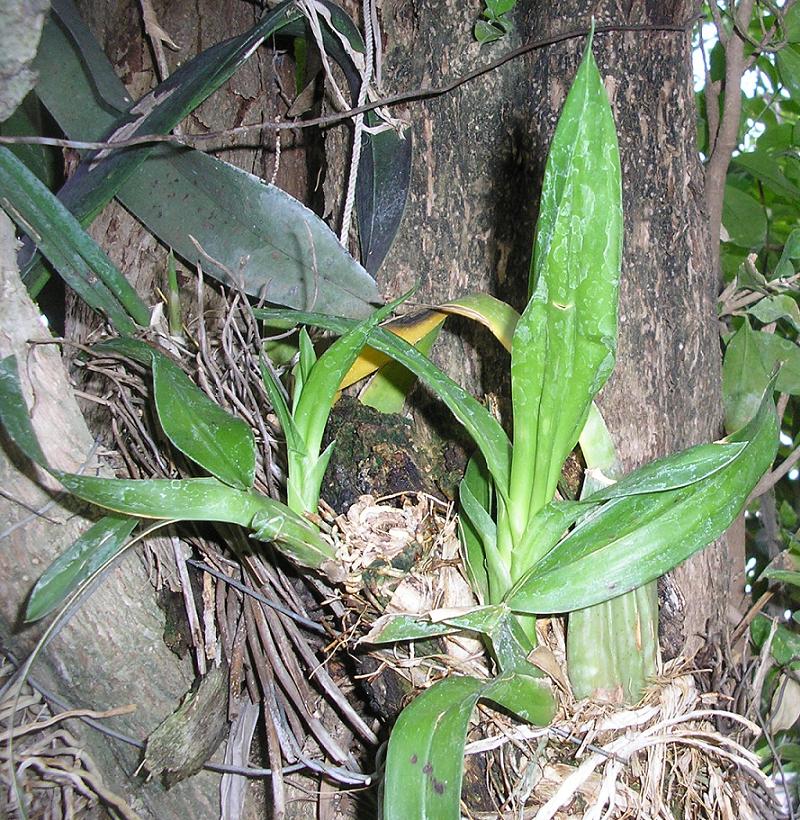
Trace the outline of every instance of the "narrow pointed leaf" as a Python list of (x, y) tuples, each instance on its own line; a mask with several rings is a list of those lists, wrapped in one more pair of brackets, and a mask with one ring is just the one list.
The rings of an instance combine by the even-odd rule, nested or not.
[[(511, 444), (501, 426), (485, 407), (434, 365), (421, 353), (402, 339), (381, 327), (376, 327), (371, 331), (369, 343), (372, 347), (400, 362), (432, 389), (444, 402), (473, 438), (484, 456), (498, 492), (506, 496), (508, 486)], [(353, 325), (345, 320), (310, 312), (262, 309), (254, 311), (257, 317), (269, 320), (286, 319), (317, 326), (338, 333), (345, 332)]]
[(134, 333), (137, 322), (145, 327), (149, 320), (149, 310), (124, 277), (70, 213), (48, 189), (6, 147), (0, 147), (0, 205), (23, 231), (35, 238), (42, 252), (70, 287), (95, 311), (108, 318), (120, 333)]
[(30, 595), (26, 608), (25, 621), (31, 622), (44, 617), (62, 604), (68, 596), (110, 559), (123, 549), (131, 533), (139, 522), (134, 517), (106, 516), (93, 525), (53, 562), (37, 581)]
[(779, 427), (770, 384), (755, 419), (727, 441), (745, 443), (744, 449), (726, 466), (695, 483), (676, 489), (612, 500), (585, 519), (523, 577), (508, 594), (506, 601), (514, 611), (537, 614), (575, 610), (613, 598), (657, 578), (721, 535), (738, 515), (754, 486), (771, 465), (777, 450)]
[(512, 396), (514, 416), (514, 459), (511, 484), (513, 489), (509, 513), (514, 540), (521, 536), (529, 516), (552, 500), (563, 462), (576, 443), (594, 397), (613, 370), (616, 346), (618, 284), (621, 260), (622, 224), (620, 168), (615, 129), (608, 99), (591, 52), (591, 41), (568, 95), (551, 146), (545, 172), (531, 275), (531, 299), (515, 329), (512, 351)]
[(505, 673), (495, 679), (481, 692), (481, 699), (488, 700), (529, 723), (536, 725), (546, 725), (552, 720), (555, 710), (555, 704), (551, 684), (532, 666), (530, 674), (520, 670)]
[(421, 640), (442, 636), (460, 631), (459, 627), (450, 625), (446, 623), (433, 623), (424, 615), (390, 614), (381, 617), (377, 620), (368, 634), (361, 640), (365, 643), (372, 644), (379, 644), (394, 643), (402, 641)]

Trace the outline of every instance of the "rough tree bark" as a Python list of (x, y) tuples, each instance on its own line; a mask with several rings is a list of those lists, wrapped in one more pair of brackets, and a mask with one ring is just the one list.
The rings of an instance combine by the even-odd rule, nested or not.
[[(600, 400), (627, 469), (669, 452), (718, 437), (721, 429), (720, 358), (714, 310), (716, 280), (711, 266), (710, 243), (703, 207), (703, 176), (696, 149), (689, 30), (597, 33), (595, 53), (611, 99), (618, 128), (623, 175), (625, 234), (618, 361), (615, 374)], [(433, 301), (485, 288), (520, 307), (525, 288), (538, 190), (548, 147), (563, 100), (585, 44), (582, 37), (538, 50), (440, 98), (413, 105), (415, 152), (412, 191), (401, 232), (385, 268), (387, 289), (399, 293), (421, 278), (421, 298)], [(593, 15), (597, 25), (671, 25), (683, 23), (699, 10), (696, 1), (629, 3), (616, 0), (519, 3), (515, 13), (516, 32), (499, 44), (481, 49), (472, 39), (471, 28), (480, 6), (448, 0), (384, 0), (382, 9), (387, 45), (385, 72), (393, 91), (443, 82), (522, 43), (566, 31), (588, 29)], [(724, 548), (715, 546), (676, 571), (678, 593), (670, 596), (674, 612), (665, 620), (667, 652), (696, 649), (708, 623), (721, 623), (732, 569)], [(437, 355), (452, 375), (474, 389), (495, 390), (495, 364), (472, 349), (471, 333), (450, 337)]]

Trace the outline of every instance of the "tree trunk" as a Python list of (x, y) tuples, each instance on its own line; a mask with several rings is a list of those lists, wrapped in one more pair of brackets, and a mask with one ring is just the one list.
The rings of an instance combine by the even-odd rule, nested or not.
[[(716, 281), (710, 263), (710, 244), (703, 207), (703, 179), (696, 148), (689, 30), (596, 33), (594, 49), (615, 112), (621, 153), (625, 215), (625, 246), (620, 304), (620, 331), (617, 370), (599, 399), (627, 470), (656, 457), (719, 436), (721, 429), (720, 357), (715, 318)], [(535, 207), (546, 155), (559, 112), (587, 39), (579, 37), (529, 53), (439, 99), (413, 104), (415, 159), (409, 202), (400, 235), (384, 269), (389, 290), (399, 293), (421, 278), (420, 299), (434, 301), (486, 288), (521, 308), (526, 289)], [(446, 81), (523, 43), (567, 31), (588, 30), (593, 15), (597, 26), (638, 24), (651, 26), (681, 24), (698, 10), (693, 0), (668, 4), (607, 2), (519, 3), (514, 13), (516, 31), (498, 44), (482, 48), (473, 41), (471, 28), (479, 7), (450, 0), (385, 0), (382, 7), (387, 46), (385, 72), (395, 91)], [(667, 652), (695, 649), (708, 621), (721, 622), (732, 568), (722, 547), (713, 547), (676, 570), (678, 596), (672, 596), (674, 612), (665, 618)], [(470, 334), (449, 338), (437, 355), (450, 374), (473, 389), (495, 390), (497, 361), (470, 347)]]
[[(134, 703), (136, 712), (106, 721), (108, 726), (142, 741), (175, 708), (193, 680), (192, 664), (180, 662), (163, 644), (164, 616), (157, 607), (148, 575), (139, 557), (132, 553), (116, 565), (52, 642), (32, 669), (32, 676), (74, 707), (102, 710)], [(4, 528), (0, 558), (0, 642), (23, 660), (43, 633), (41, 625), (24, 625), (24, 608), (28, 593), (45, 568), (91, 525), (86, 508), (69, 497), (57, 496), (58, 484), (30, 464), (3, 435), (0, 453), (0, 482), (4, 490), (0, 503), (0, 518)], [(14, 229), (7, 217), (0, 212), (0, 358), (15, 354), (40, 444), (50, 463), (68, 471), (98, 468), (93, 440), (79, 411), (56, 346), (29, 346), (28, 340), (47, 339), (47, 333), (16, 272)], [(77, 723), (73, 730), (83, 740), (104, 778), (106, 786), (124, 798), (142, 817), (166, 820), (188, 816), (209, 817), (216, 814), (218, 777), (205, 772), (167, 792), (156, 782), (145, 784), (129, 777), (138, 765), (139, 751)]]

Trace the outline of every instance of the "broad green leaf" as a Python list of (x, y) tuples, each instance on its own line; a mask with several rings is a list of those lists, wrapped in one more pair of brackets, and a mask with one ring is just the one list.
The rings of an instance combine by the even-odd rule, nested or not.
[(64, 602), (68, 596), (110, 559), (122, 550), (132, 531), (139, 522), (131, 517), (106, 516), (95, 523), (49, 566), (36, 583), (29, 597), (26, 609), (25, 620), (31, 622), (46, 616)]
[(155, 404), (161, 427), (172, 444), (194, 462), (225, 483), (242, 490), (252, 487), (255, 474), (256, 452), (254, 436), (248, 424), (224, 410), (197, 387), (178, 365), (158, 349), (139, 340), (127, 339), (114, 339), (96, 346), (97, 351), (109, 351), (129, 356), (152, 367)]
[(759, 407), (764, 388), (769, 380), (769, 370), (763, 361), (757, 341), (758, 334), (750, 328), (749, 322), (745, 319), (741, 327), (727, 344), (723, 362), (723, 395), (725, 411), (725, 428), (727, 432), (732, 432), (741, 428), (755, 415)]
[(390, 737), (387, 753), (383, 806), (383, 817), (387, 820), (459, 820), (464, 748), (470, 717), (479, 699), (489, 700), (537, 725), (547, 725), (555, 713), (555, 704), (549, 684), (530, 667), (532, 673), (512, 671), (492, 680), (484, 681), (469, 677), (451, 677), (438, 682), (420, 695), (401, 713)]
[(730, 240), (735, 244), (748, 249), (758, 249), (762, 247), (765, 239), (767, 224), (764, 206), (751, 196), (729, 183), (725, 188), (722, 221)]
[(786, 45), (777, 52), (776, 59), (779, 72), (784, 84), (790, 91), (794, 99), (800, 99), (800, 49), (796, 46)]
[(163, 354), (154, 354), (152, 364), (155, 400), (159, 420), (166, 435), (178, 449), (218, 479), (238, 489), (247, 490), (253, 486), (256, 462), (256, 449), (253, 433), (248, 424), (224, 410), (197, 387), (181, 369)]
[(17, 225), (36, 241), (41, 251), (68, 284), (91, 308), (109, 319), (119, 333), (134, 333), (137, 322), (144, 327), (149, 323), (149, 310), (125, 278), (69, 212), (49, 190), (7, 148), (0, 146), (0, 204)]
[[(191, 263), (202, 262), (204, 271), (227, 283), (232, 270), (246, 292), (300, 307), (310, 306), (358, 318), (368, 315), (380, 299), (373, 279), (345, 252), (332, 232), (315, 214), (275, 187), (200, 152), (163, 146), (114, 153), (115, 174), (98, 176), (96, 170), (87, 182), (80, 175), (68, 190), (71, 204), (87, 219), (114, 194), (165, 243)], [(95, 44), (90, 63), (81, 59), (89, 35), (75, 14), (68, 34), (52, 21), (46, 25), (36, 65), (41, 77), (38, 94), (67, 135), (74, 138), (100, 138), (119, 121), (129, 122), (125, 91)], [(147, 99), (159, 105), (139, 126), (168, 131), (185, 106), (196, 105), (213, 84), (219, 82), (243, 60), (272, 26), (303, 26), (293, 5), (283, 4), (247, 34), (206, 51), (173, 75)], [(190, 238), (190, 234), (216, 263), (202, 255)], [(161, 91), (172, 88), (177, 96), (162, 100)], [(110, 95), (118, 118), (108, 118)], [(75, 43), (74, 30), (83, 31), (80, 49)], [(96, 89), (103, 84), (107, 95), (99, 100)], [(35, 271), (29, 270), (26, 283), (35, 278)]]
[(780, 319), (787, 319), (796, 330), (800, 331), (800, 310), (796, 301), (788, 294), (775, 294), (758, 301), (748, 312), (765, 325)]
[(438, 682), (417, 697), (401, 713), (390, 736), (387, 753), (383, 805), (383, 820), (459, 820), (464, 748), (470, 716), (487, 682), (469, 677), (451, 677)]
[(514, 456), (512, 467), (509, 515), (514, 542), (522, 537), (529, 517), (553, 498), (563, 461), (577, 442), (593, 399), (613, 370), (616, 347), (618, 289), (622, 244), (621, 177), (615, 127), (608, 99), (591, 51), (591, 40), (566, 100), (552, 141), (545, 172), (531, 273), (531, 299), (515, 329), (512, 350), (512, 397), (514, 417)]
[[(204, 272), (223, 282), (239, 285), (249, 294), (280, 304), (329, 311), (337, 315), (364, 318), (381, 302), (374, 280), (342, 247), (334, 233), (310, 209), (275, 186), (262, 183), (261, 179), (203, 153), (159, 148), (138, 173), (118, 194), (120, 201), (155, 234), (192, 265), (201, 264)], [(231, 283), (228, 271), (233, 271), (236, 281)], [(198, 242), (205, 254), (201, 253), (190, 237)]]
[(794, 184), (787, 178), (774, 158), (763, 152), (746, 152), (740, 154), (733, 159), (733, 164), (744, 169), (767, 186), (774, 195), (786, 198), (795, 203), (800, 199), (800, 188)]
[(745, 442), (746, 446), (735, 459), (722, 469), (695, 483), (678, 489), (644, 495), (634, 495), (611, 501), (589, 515), (518, 582), (505, 599), (512, 610), (534, 614), (570, 611), (611, 599), (657, 578), (721, 535), (740, 512), (754, 486), (771, 465), (777, 450), (779, 425), (769, 384), (756, 417), (743, 429), (729, 438), (727, 442)]
[(755, 332), (754, 337), (765, 369), (770, 371), (778, 364), (781, 368), (774, 388), (780, 392), (790, 393), (794, 395), (800, 394), (800, 347), (794, 342), (780, 335), (761, 332)]
[[(370, 346), (402, 363), (432, 390), (447, 406), (472, 437), (482, 452), (499, 494), (503, 496), (507, 495), (511, 446), (507, 436), (498, 422), (479, 402), (434, 365), (425, 356), (404, 340), (381, 327), (375, 327), (368, 338)], [(286, 319), (317, 326), (340, 334), (352, 327), (352, 323), (338, 318), (310, 312), (255, 309), (255, 316), (269, 320)]]

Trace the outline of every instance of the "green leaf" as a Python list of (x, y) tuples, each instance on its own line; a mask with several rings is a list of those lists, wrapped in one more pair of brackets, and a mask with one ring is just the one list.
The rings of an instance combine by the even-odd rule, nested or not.
[(787, 319), (796, 330), (800, 331), (800, 310), (796, 301), (788, 294), (777, 294), (760, 299), (748, 312), (765, 325), (781, 319)]
[(713, 443), (697, 445), (663, 458), (654, 460), (607, 487), (594, 493), (586, 498), (586, 502), (600, 502), (632, 495), (663, 492), (689, 486), (712, 476), (729, 465), (738, 458), (747, 445), (742, 441), (731, 442), (722, 441)]
[[(259, 178), (203, 153), (161, 148), (118, 194), (119, 200), (157, 236), (191, 265), (201, 264), (204, 272), (223, 282), (240, 286), (251, 295), (289, 306), (329, 311), (333, 314), (358, 318), (366, 317), (381, 300), (373, 278), (343, 249), (334, 233), (308, 208), (275, 186), (264, 184)], [(200, 252), (190, 237), (198, 241), (204, 253)]]
[[(50, 191), (55, 187), (57, 176), (60, 172), (59, 163), (56, 156), (57, 148), (40, 145), (10, 144), (9, 149)], [(35, 94), (31, 93), (27, 95), (23, 101), (13, 114), (0, 124), (0, 133), (4, 136), (28, 136), (34, 134), (44, 134), (43, 111)]]
[(553, 717), (555, 706), (550, 685), (539, 674), (512, 671), (492, 680), (484, 681), (469, 677), (452, 677), (439, 681), (416, 698), (401, 714), (392, 732), (388, 745), (384, 788), (383, 813), (384, 820), (459, 820), (464, 748), (471, 713), (480, 699), (489, 700), (535, 724), (546, 725)]
[(514, 455), (511, 477), (510, 527), (515, 544), (522, 537), (529, 518), (553, 498), (563, 462), (579, 438), (593, 399), (613, 370), (616, 347), (618, 290), (622, 244), (621, 177), (615, 127), (608, 99), (591, 51), (591, 40), (566, 100), (549, 153), (544, 179), (531, 276), (531, 299), (515, 330), (512, 352), (512, 395), (514, 418)]
[(492, 486), (483, 459), (476, 453), (469, 460), (465, 474), (459, 486), (460, 507), (459, 512), (459, 533), (463, 551), (466, 571), (472, 588), (481, 603), (489, 603), (496, 599), (491, 592), (490, 576), (486, 556), (487, 542), (496, 549), (496, 526), (491, 517), (492, 503)]
[[(369, 345), (403, 364), (431, 389), (447, 406), (472, 437), (483, 454), (498, 492), (502, 495), (507, 494), (511, 445), (500, 424), (480, 403), (428, 360), (425, 356), (404, 340), (381, 327), (375, 327), (369, 336)], [(276, 309), (255, 309), (255, 317), (270, 320), (290, 320), (313, 325), (341, 334), (352, 327), (354, 323), (335, 317), (302, 311), (284, 311)]]
[(46, 616), (64, 602), (69, 595), (108, 561), (121, 551), (134, 528), (139, 523), (137, 519), (129, 517), (106, 516), (94, 524), (48, 567), (34, 586), (27, 603), (25, 621), (31, 622)]
[(740, 328), (729, 341), (725, 351), (723, 365), (723, 395), (725, 411), (725, 428), (727, 432), (732, 432), (741, 428), (755, 415), (759, 407), (764, 388), (769, 380), (769, 371), (761, 356), (757, 338), (758, 334), (750, 328), (749, 322), (745, 320)]
[(0, 204), (21, 229), (34, 239), (43, 253), (69, 286), (94, 310), (107, 318), (120, 333), (133, 333), (136, 329), (136, 322), (145, 327), (149, 322), (149, 310), (125, 278), (61, 203), (7, 148), (0, 146)]
[[(793, 668), (800, 668), (800, 637), (785, 626), (779, 625), (773, 638), (771, 646), (771, 653), (774, 659), (782, 666), (791, 664)], [(751, 635), (757, 648), (761, 648), (765, 643), (771, 629), (772, 619), (760, 614), (756, 616), (751, 626)]]
[[(275, 187), (196, 150), (163, 146), (117, 152), (91, 172), (91, 178), (80, 172), (65, 193), (71, 206), (87, 220), (116, 192), (121, 202), (167, 245), (191, 264), (202, 262), (204, 271), (226, 283), (231, 270), (247, 293), (300, 307), (312, 306), (351, 317), (365, 317), (380, 300), (374, 281), (340, 245), (336, 237), (316, 215)], [(86, 45), (91, 38), (73, 8), (69, 35), (51, 20), (45, 28), (36, 66), (41, 76), (38, 93), (63, 130), (72, 138), (100, 138), (108, 129), (131, 119), (120, 110), (131, 104), (108, 62), (96, 46)], [(267, 33), (300, 15), (292, 6), (286, 5), (274, 10), (251, 31), (234, 40), (211, 48), (180, 69), (146, 99), (157, 105), (138, 128), (168, 131), (187, 106), (195, 105), (251, 52), (257, 42)], [(97, 87), (104, 85), (117, 117), (109, 117), (109, 101), (97, 98)], [(113, 159), (114, 174), (99, 173)], [(214, 262), (200, 252), (189, 236), (193, 237)], [(28, 268), (26, 282), (35, 276), (35, 268)], [(75, 43), (75, 31), (81, 31), (80, 47)], [(85, 62), (82, 54), (89, 49), (92, 60)], [(59, 0), (59, 9), (68, 4)]]
[(777, 450), (779, 426), (769, 384), (757, 415), (745, 428), (729, 438), (728, 442), (746, 442), (746, 447), (728, 465), (696, 483), (677, 489), (613, 500), (589, 515), (521, 579), (505, 598), (512, 610), (534, 614), (570, 611), (608, 600), (656, 579), (722, 534), (740, 512), (754, 486), (771, 465)]
[(383, 806), (383, 820), (458, 820), (463, 768), (463, 755), (469, 719), (487, 683), (470, 677), (455, 677), (439, 681), (413, 700), (402, 712), (391, 734), (387, 751)]
[(800, 99), (800, 49), (796, 46), (786, 45), (777, 52), (776, 57), (777, 66), (782, 80), (794, 99)]
[(251, 428), (242, 420), (231, 415), (205, 395), (176, 364), (163, 354), (154, 354), (152, 363), (155, 400), (159, 420), (166, 435), (178, 449), (217, 478), (235, 488), (246, 490), (252, 488), (255, 476), (256, 456), (255, 440)]
[(733, 159), (733, 164), (744, 169), (767, 186), (775, 196), (786, 198), (795, 203), (800, 197), (800, 188), (793, 184), (784, 174), (776, 160), (764, 152), (748, 152), (740, 154)]
[(424, 615), (391, 614), (379, 617), (367, 636), (362, 640), (366, 643), (379, 645), (383, 644), (414, 640), (425, 640), (450, 634), (460, 631), (459, 627), (452, 626), (444, 622), (433, 623)]
[(47, 460), (41, 448), (30, 421), (27, 404), (23, 395), (20, 381), (17, 360), (13, 354), (0, 360), (0, 420), (9, 437), (23, 454), (33, 462), (45, 469), (49, 469)]
[(242, 490), (252, 487), (255, 475), (256, 451), (253, 433), (248, 424), (224, 410), (195, 385), (182, 369), (164, 353), (143, 341), (130, 339), (115, 339), (95, 346), (98, 351), (108, 351), (129, 356), (152, 367), (155, 403), (160, 423), (167, 437), (177, 449), (221, 481)]
[(324, 470), (330, 455), (330, 448), (323, 464), (318, 462), (319, 452), (325, 427), (342, 380), (365, 345), (373, 328), (410, 296), (411, 291), (373, 313), (368, 319), (352, 328), (329, 347), (307, 371), (301, 383), (295, 390), (296, 403), (293, 412), (293, 419), (299, 439), (303, 442), (303, 451), (288, 450), (289, 472), (287, 486), (288, 505), (296, 511), (316, 513)]
[(481, 44), (487, 44), (499, 40), (505, 35), (504, 31), (492, 22), (483, 20), (479, 20), (474, 27), (474, 38)]
[(776, 390), (796, 395), (800, 394), (800, 349), (796, 343), (777, 334), (770, 334), (758, 331), (755, 335), (755, 341), (765, 368), (770, 371), (777, 365), (781, 366), (775, 386)]
[(767, 228), (767, 221), (764, 207), (753, 197), (728, 183), (725, 188), (723, 207), (722, 221), (731, 242), (741, 247), (757, 249), (761, 248), (764, 242)]
[[(389, 129), (373, 135), (365, 134), (362, 140), (362, 154), (356, 186), (356, 201), (362, 264), (373, 277), (377, 274), (392, 245), (404, 213), (410, 183), (411, 165), (413, 150), (412, 129), (409, 127), (399, 134)], [(380, 125), (380, 120), (373, 115), (367, 115), (368, 124), (372, 126)]]

